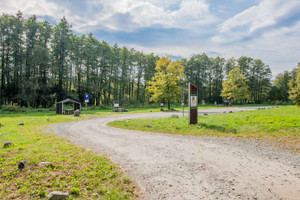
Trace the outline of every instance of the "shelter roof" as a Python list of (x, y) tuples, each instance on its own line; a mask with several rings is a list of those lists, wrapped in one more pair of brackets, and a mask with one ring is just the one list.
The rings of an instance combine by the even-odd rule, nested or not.
[(57, 104), (64, 103), (68, 103), (69, 102), (74, 103), (81, 104), (81, 103), (74, 100), (67, 98), (69, 99), (67, 99), (57, 102)]

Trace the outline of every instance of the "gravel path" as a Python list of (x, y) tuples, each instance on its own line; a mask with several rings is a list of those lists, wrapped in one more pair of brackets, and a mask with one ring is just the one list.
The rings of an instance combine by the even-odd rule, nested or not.
[[(300, 156), (291, 154), (287, 151), (277, 149), (252, 140), (246, 142), (241, 139), (186, 136), (143, 132), (137, 131), (123, 130), (105, 126), (107, 122), (124, 119), (168, 117), (175, 113), (147, 113), (143, 114), (129, 114), (99, 117), (75, 122), (56, 124), (52, 127), (55, 133), (68, 138), (72, 141), (84, 147), (98, 151), (107, 155), (113, 162), (117, 163), (140, 188), (144, 193), (143, 199), (168, 199), (172, 200), (193, 199), (295, 199), (300, 199)], [(220, 108), (201, 110), (199, 112), (214, 113), (222, 113), (229, 110), (237, 111), (257, 109), (257, 107), (248, 107), (244, 108)]]

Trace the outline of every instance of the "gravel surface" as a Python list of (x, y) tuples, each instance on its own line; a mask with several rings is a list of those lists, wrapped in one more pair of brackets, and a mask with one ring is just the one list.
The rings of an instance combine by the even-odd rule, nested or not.
[[(77, 144), (104, 154), (123, 169), (140, 188), (143, 192), (142, 199), (168, 199), (172, 200), (193, 199), (295, 199), (300, 199), (300, 157), (287, 151), (268, 146), (254, 140), (248, 140), (228, 138), (201, 137), (152, 133), (119, 129), (105, 126), (107, 122), (124, 119), (168, 117), (175, 113), (147, 113), (143, 114), (129, 114), (99, 117), (75, 122), (56, 124), (51, 128), (56, 134), (66, 137)], [(257, 109), (257, 107), (246, 107), (244, 108), (219, 108), (202, 110), (198, 113), (221, 113), (230, 111), (237, 111)]]

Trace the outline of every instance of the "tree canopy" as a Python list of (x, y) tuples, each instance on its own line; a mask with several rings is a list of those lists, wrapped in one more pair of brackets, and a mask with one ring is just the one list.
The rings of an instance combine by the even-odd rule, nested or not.
[[(0, 105), (16, 103), (21, 106), (44, 107), (50, 107), (56, 102), (66, 98), (70, 98), (83, 102), (85, 93), (91, 94), (89, 104), (101, 106), (111, 105), (114, 100), (119, 101), (121, 105), (138, 104), (146, 104), (162, 96), (149, 91), (148, 87), (155, 73), (156, 62), (161, 58), (153, 53), (148, 54), (131, 48), (121, 47), (116, 44), (111, 45), (104, 41), (97, 40), (92, 33), (81, 35), (73, 33), (72, 29), (66, 18), (62, 18), (58, 24), (52, 25), (46, 21), (39, 22), (35, 14), (25, 19), (21, 11), (15, 15), (1, 14), (0, 19)], [(182, 85), (187, 86), (188, 81), (198, 86), (198, 100), (209, 102), (222, 102), (223, 81), (228, 77), (231, 70), (238, 67), (245, 78), (250, 94), (249, 101), (253, 103), (269, 102), (277, 100), (288, 101), (287, 84), (294, 76), (294, 72), (285, 72), (277, 77), (272, 86), (270, 67), (261, 60), (245, 56), (227, 59), (220, 57), (213, 58), (204, 53), (194, 55), (189, 58), (183, 58), (180, 62), (183, 67), (181, 74), (185, 77), (182, 81)], [(175, 101), (179, 98), (169, 97)], [(168, 95), (173, 96), (178, 93)]]
[(223, 82), (223, 89), (221, 95), (225, 100), (230, 100), (233, 102), (238, 102), (243, 101), (250, 100), (250, 96), (249, 87), (246, 82), (246, 78), (245, 77), (242, 73), (240, 68), (236, 67), (229, 72), (227, 80)]
[(150, 101), (156, 101), (154, 102), (162, 101), (166, 101), (168, 104), (168, 109), (170, 109), (170, 102), (172, 101), (176, 101), (180, 95), (180, 88), (179, 83), (183, 80), (184, 76), (183, 71), (185, 70), (184, 69), (180, 61), (178, 61), (172, 62), (170, 58), (164, 57), (157, 61), (155, 69), (156, 71), (151, 81), (148, 82), (149, 86), (148, 85), (148, 90), (151, 95)]
[(298, 66), (297, 73), (296, 77), (289, 82), (290, 91), (289, 92), (289, 98), (298, 106), (300, 106), (300, 63), (298, 63)]

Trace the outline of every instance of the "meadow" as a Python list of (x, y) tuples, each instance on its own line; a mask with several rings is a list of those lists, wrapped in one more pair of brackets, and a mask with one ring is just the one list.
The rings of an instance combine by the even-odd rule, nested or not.
[[(106, 158), (95, 153), (76, 146), (65, 139), (54, 135), (45, 131), (52, 123), (59, 123), (83, 119), (88, 117), (104, 115), (113, 113), (91, 111), (78, 117), (61, 115), (56, 115), (55, 112), (47, 110), (30, 110), (24, 113), (14, 113), (0, 114), (0, 121), (1, 125), (0, 130), (0, 199), (38, 199), (43, 198), (49, 193), (53, 191), (70, 192), (70, 199), (135, 199), (137, 196), (137, 190), (135, 185), (124, 175), (120, 169)], [(18, 170), (17, 164), (24, 159), (28, 163), (23, 170)], [(50, 165), (43, 167), (37, 165), (41, 162), (50, 162)], [(8, 141), (13, 143), (5, 148), (4, 143)], [(21, 123), (25, 125), (18, 125)]]
[[(93, 117), (106, 115), (154, 112), (160, 112), (160, 107), (155, 106), (127, 107), (129, 112), (123, 113), (114, 113), (111, 108), (88, 107), (87, 112), (83, 106), (81, 117), (75, 117), (71, 115), (58, 115), (48, 109), (20, 109), (19, 112), (0, 111), (0, 192), (0, 199), (38, 199), (43, 198), (52, 191), (70, 192), (70, 199), (136, 199), (138, 195), (138, 190), (128, 177), (114, 164), (102, 155), (84, 149), (73, 144), (66, 139), (52, 134), (47, 131), (49, 126), (54, 123), (61, 123)], [(146, 120), (126, 120), (109, 123), (111, 126), (128, 129), (167, 133), (172, 134), (242, 137), (253, 137), (275, 142), (298, 151), (300, 123), (300, 110), (294, 106), (287, 106), (274, 109), (204, 116), (199, 116), (199, 124), (187, 126), (188, 117), (182, 118), (150, 119)], [(24, 170), (19, 170), (17, 166), (21, 160), (26, 160), (27, 164)], [(39, 162), (50, 162), (51, 164), (45, 167), (40, 167)], [(216, 107), (214, 105), (200, 106), (200, 109)], [(180, 111), (182, 109), (180, 105), (174, 105), (173, 108)], [(12, 142), (10, 146), (4, 148), (4, 143), (8, 141)]]
[[(176, 118), (172, 117), (168, 118), (150, 119), (140, 119), (116, 121), (108, 123), (109, 126), (126, 129), (165, 133), (170, 134), (177, 134), (188, 135), (205, 136), (228, 137), (250, 138), (254, 138), (268, 143), (277, 145), (281, 147), (290, 149), (296, 152), (300, 152), (300, 109), (295, 106), (284, 106), (284, 107), (262, 110), (249, 111), (230, 113), (211, 115), (198, 115), (198, 124), (194, 125), (188, 125), (188, 117), (181, 118)], [(181, 116), (180, 112), (178, 115)]]

